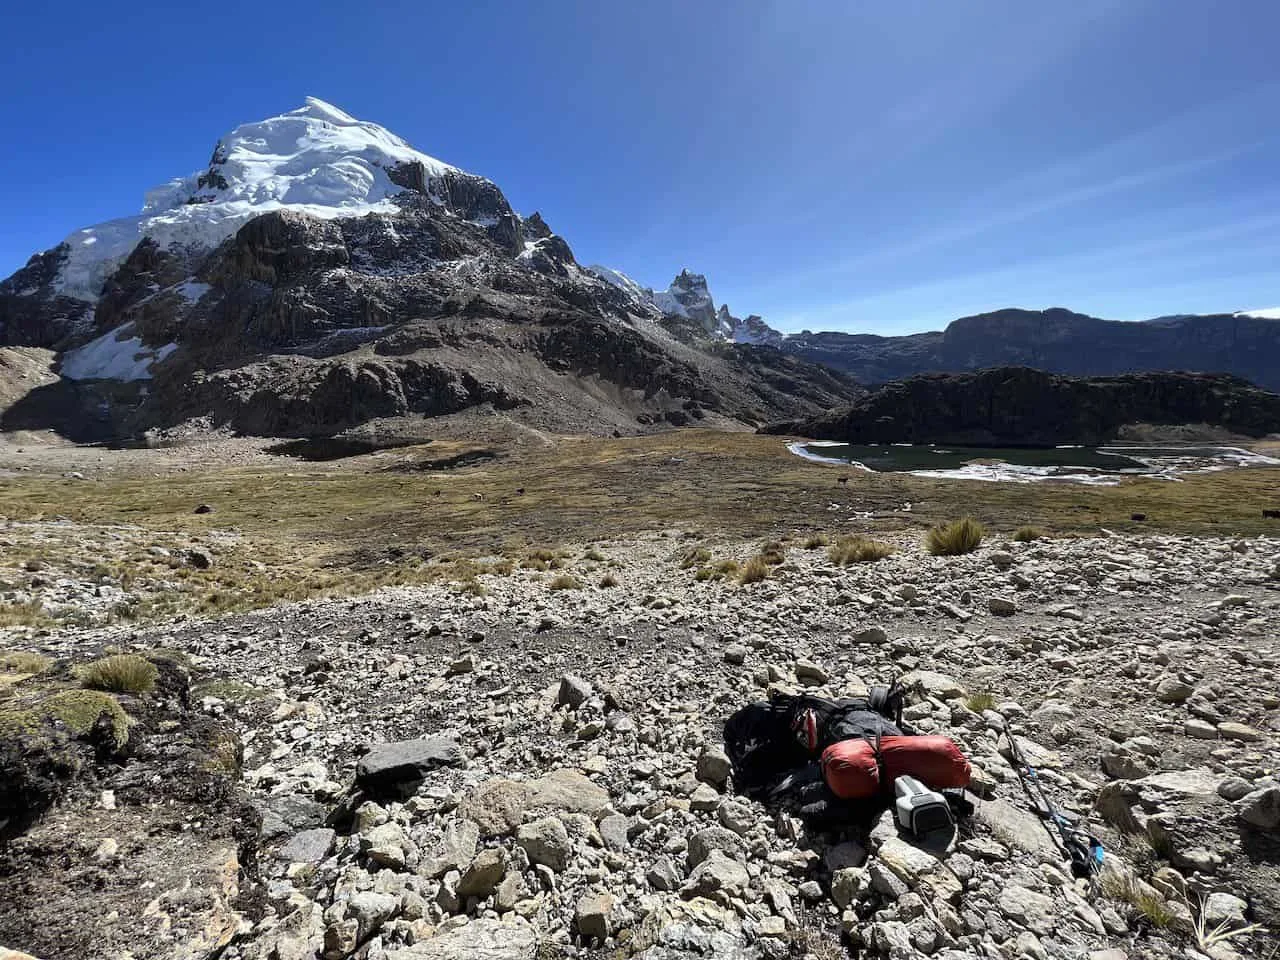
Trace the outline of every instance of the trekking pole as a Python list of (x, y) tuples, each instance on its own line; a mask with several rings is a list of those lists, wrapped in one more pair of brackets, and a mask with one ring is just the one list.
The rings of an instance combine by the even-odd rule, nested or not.
[[(1034, 767), (1026, 761), (1015, 736), (1005, 721), (1003, 731), (1010, 744), (1010, 754), (1021, 785), (1028, 798), (1041, 814), (1049, 822), (1044, 824), (1046, 831), (1061, 854), (1070, 861), (1074, 875), (1081, 877), (1091, 877), (1101, 869), (1105, 853), (1102, 843), (1093, 835), (1070, 826), (1065, 816), (1060, 813), (1046, 794)], [(1050, 829), (1050, 822), (1056, 830)]]

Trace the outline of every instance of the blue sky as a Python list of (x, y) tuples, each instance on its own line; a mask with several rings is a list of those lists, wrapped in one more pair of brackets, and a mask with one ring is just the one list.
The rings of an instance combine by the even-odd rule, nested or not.
[(939, 327), (958, 316), (1004, 306), (1064, 306), (1117, 320), (1280, 305), (1280, 58), (1280, 5), (1271, 0), (1074, 0), (1070, 3), (913, 0), (874, 2), (669, 2), (415, 3), (396, 10), (342, 3), (103, 4), (72, 0), (64, 4), (25, 4), (5, 15), (11, 42), (0, 65), (0, 103), (8, 132), (0, 158), (0, 276), (80, 226), (138, 211), (145, 189), (203, 167), (218, 136), (239, 124), (296, 108), (309, 93), (390, 128), (425, 152), (496, 180), (521, 212), (539, 210), (583, 262), (602, 262), (660, 287), (684, 266), (706, 273), (716, 300), (782, 327), (898, 333)]

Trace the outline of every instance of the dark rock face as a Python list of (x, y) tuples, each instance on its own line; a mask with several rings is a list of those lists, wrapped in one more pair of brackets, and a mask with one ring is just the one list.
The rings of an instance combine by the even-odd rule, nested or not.
[(94, 332), (104, 332), (127, 322), (134, 322), (139, 333), (148, 342), (162, 344), (174, 339), (175, 308), (183, 295), (176, 292), (158, 292), (182, 282), (193, 267), (183, 256), (161, 248), (151, 240), (145, 238), (106, 282), (95, 313)]
[(25, 345), (58, 349), (77, 336), (84, 336), (93, 330), (93, 310), (86, 302), (56, 294), (53, 288), (54, 281), (68, 250), (64, 244), (33, 256), (25, 266), (7, 279), (0, 282), (0, 345)]
[(715, 315), (704, 277), (683, 272), (677, 295), (693, 316), (675, 338), (655, 322), (657, 311), (579, 267), (569, 244), (536, 214), (522, 221), (491, 182), (458, 172), (432, 177), (421, 163), (405, 163), (387, 171), (403, 191), (394, 198), (395, 211), (325, 220), (285, 208), (252, 219), (214, 250), (164, 248), (144, 239), (109, 277), (96, 307), (52, 293), (66, 250), (41, 255), (0, 287), (0, 342), (71, 349), (121, 326), (154, 349), (173, 344), (148, 370), (151, 380), (60, 381), (11, 406), (0, 423), (4, 429), (54, 429), (80, 442), (121, 438), (198, 419), (246, 433), (288, 437), (324, 437), (372, 420), (443, 416), (474, 410), (511, 411), (533, 426), (571, 432), (628, 433), (653, 425), (690, 423), (714, 415), (756, 425), (772, 417), (811, 415), (862, 393), (850, 379), (776, 352), (765, 356), (714, 341)]
[(710, 295), (706, 277), (701, 274), (690, 273), (686, 268), (672, 282), (669, 292), (686, 311), (690, 319), (697, 322), (708, 334), (716, 329), (717, 317), (713, 301)]
[(1234, 377), (1179, 373), (1151, 373), (1087, 379), (1064, 377), (1022, 367), (989, 369), (978, 373), (922, 375), (886, 385), (853, 405), (818, 418), (769, 425), (764, 432), (861, 443), (930, 442), (976, 445), (1052, 445), (1064, 443), (1100, 444), (1114, 440), (1121, 426), (1131, 423), (1178, 424), (1211, 424), (1254, 437), (1280, 430), (1280, 397)]
[(785, 349), (807, 359), (846, 371), (862, 382), (879, 383), (927, 372), (975, 370), (1004, 365), (1019, 365), (1079, 376), (1101, 376), (1157, 370), (1186, 370), (1237, 375), (1270, 389), (1280, 389), (1280, 321), (1233, 315), (1188, 316), (1141, 323), (1108, 321), (1058, 308), (1041, 311), (1008, 309), (957, 319), (943, 331), (896, 337), (807, 332), (786, 339)]
[(465, 174), (447, 174), (431, 181), (431, 194), (442, 202), (446, 208), (467, 220), (497, 219), (506, 216), (512, 216), (513, 212), (504, 196), (496, 185), (485, 179)]
[(250, 221), (236, 233), (231, 261), (241, 278), (271, 284), (287, 283), (309, 275), (312, 271), (344, 266), (350, 261), (340, 226), (336, 222), (307, 216), (292, 211), (280, 210), (265, 214)]
[(523, 226), (524, 236), (531, 240), (543, 239), (551, 236), (552, 232), (550, 228), (543, 219), (540, 213), (535, 211), (531, 216), (524, 221)]

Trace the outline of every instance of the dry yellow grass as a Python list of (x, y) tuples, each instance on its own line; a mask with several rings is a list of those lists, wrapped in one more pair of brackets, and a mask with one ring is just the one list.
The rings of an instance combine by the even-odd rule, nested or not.
[(893, 547), (889, 544), (860, 535), (841, 536), (828, 550), (828, 557), (835, 564), (845, 566), (854, 563), (871, 562), (885, 558), (894, 552)]
[(980, 546), (986, 535), (985, 527), (971, 517), (965, 517), (958, 520), (931, 528), (926, 537), (925, 544), (927, 551), (936, 556), (956, 556), (972, 552)]
[[(0, 514), (17, 522), (5, 532), (12, 539), (22, 522), (65, 516), (75, 523), (122, 525), (167, 543), (203, 538), (213, 530), (236, 530), (239, 540), (219, 546), (218, 563), (200, 572), (139, 554), (111, 561), (112, 577), (165, 578), (179, 584), (119, 613), (141, 620), (183, 612), (224, 613), (308, 597), (360, 593), (380, 586), (461, 580), (452, 563), (424, 556), (495, 556), (523, 561), (528, 543), (575, 544), (618, 540), (655, 530), (714, 531), (719, 539), (761, 542), (811, 528), (837, 508), (870, 514), (869, 532), (912, 532), (965, 513), (1006, 535), (1021, 525), (1034, 525), (1051, 534), (1094, 533), (1100, 528), (1230, 536), (1280, 532), (1280, 521), (1263, 519), (1260, 508), (1274, 508), (1280, 469), (1262, 468), (1188, 477), (1176, 485), (1134, 478), (1112, 487), (1059, 484), (1000, 484), (860, 473), (833, 490), (831, 468), (790, 455), (781, 437), (683, 429), (645, 438), (576, 438), (503, 449), (498, 459), (449, 471), (389, 471), (363, 458), (354, 466), (310, 464), (282, 457), (278, 467), (226, 468), (151, 475), (109, 476), (87, 483), (34, 473), (8, 478), (0, 488)], [(47, 623), (38, 608), (0, 608), (0, 625)], [(0, 573), (19, 573), (35, 541), (5, 552)], [(550, 568), (564, 558), (550, 549), (551, 559), (526, 561)], [(216, 505), (212, 514), (191, 513), (201, 501)], [(32, 557), (55, 568), (65, 556)], [(1128, 519), (1135, 512), (1151, 518), (1142, 525)]]
[(680, 567), (686, 569), (704, 564), (710, 561), (712, 554), (710, 549), (704, 546), (700, 546), (686, 551), (682, 556), (680, 562)]
[(763, 555), (757, 555), (747, 560), (738, 571), (738, 581), (742, 584), (749, 584), (761, 581), (767, 578), (770, 572), (770, 563), (768, 558)]
[(50, 658), (36, 652), (17, 650), (0, 651), (0, 671), (17, 674), (30, 675), (40, 674), (49, 669), (53, 662)]
[(76, 673), (83, 684), (91, 689), (122, 693), (145, 693), (153, 689), (158, 677), (158, 668), (143, 656), (135, 654), (119, 654), (94, 661), (77, 668)]

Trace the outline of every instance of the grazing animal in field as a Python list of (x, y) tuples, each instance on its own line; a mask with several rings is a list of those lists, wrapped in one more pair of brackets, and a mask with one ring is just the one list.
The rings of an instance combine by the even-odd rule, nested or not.
[(441, 496), (442, 492), (440, 489), (436, 489), (435, 491), (434, 489), (433, 495), (437, 497)]
[(1262, 511), (1262, 515), (1264, 519), (1280, 519), (1280, 509), (1268, 509), (1264, 508)]
[(523, 496), (525, 492), (525, 487), (520, 487), (515, 490), (516, 496)]
[(478, 492), (474, 493), (472, 499), (476, 501), (484, 501), (484, 494)]
[(847, 485), (849, 478), (848, 476), (842, 476), (837, 478), (837, 482), (842, 485)]
[(1142, 513), (1132, 513), (1131, 516), (1131, 520), (1137, 522), (1142, 522), (1147, 519), (1146, 514)]

